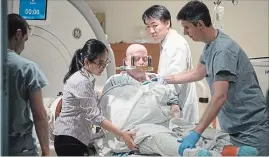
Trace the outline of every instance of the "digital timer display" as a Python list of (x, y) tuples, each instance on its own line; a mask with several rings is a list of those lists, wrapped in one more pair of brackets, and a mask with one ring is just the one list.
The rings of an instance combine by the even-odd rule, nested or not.
[(24, 19), (29, 20), (46, 20), (47, 8), (47, 0), (20, 0), (20, 4), (19, 13)]

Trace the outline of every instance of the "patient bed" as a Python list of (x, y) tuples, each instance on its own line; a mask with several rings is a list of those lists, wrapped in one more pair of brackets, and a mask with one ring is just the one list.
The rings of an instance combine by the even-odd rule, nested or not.
[[(165, 133), (175, 135), (174, 140), (168, 141), (168, 145), (164, 144), (163, 147), (168, 149), (171, 145), (176, 148), (176, 155), (177, 153), (178, 144), (176, 140), (179, 137), (185, 137), (195, 126), (182, 119), (171, 119), (170, 113), (170, 109), (167, 105), (170, 93), (165, 86), (154, 84), (143, 85), (143, 87), (139, 84), (120, 84), (106, 90), (99, 103), (103, 106), (104, 116), (111, 120), (114, 125), (123, 130), (136, 130), (136, 135), (134, 139), (135, 143), (139, 144), (150, 136)], [(215, 154), (213, 155), (220, 155), (218, 152), (222, 150), (224, 145), (230, 145), (228, 134), (216, 129), (207, 129), (201, 138), (200, 142), (198, 142), (197, 149), (207, 149), (212, 150)], [(111, 152), (105, 155), (122, 155), (131, 154), (144, 156), (144, 153), (140, 155), (139, 151), (131, 151), (126, 147), (125, 143), (117, 139), (109, 132), (102, 142), (104, 143), (103, 147), (111, 150)], [(188, 152), (192, 151), (187, 151), (187, 155), (195, 155)], [(157, 154), (149, 154), (155, 156)], [(161, 141), (162, 144), (165, 141)]]
[[(174, 131), (179, 133), (186, 134), (186, 132), (182, 132), (181, 130), (186, 128), (179, 126), (183, 123), (177, 124), (167, 120), (169, 109), (165, 106), (139, 106), (141, 101), (149, 101), (141, 99), (145, 94), (150, 92), (154, 92), (155, 97), (152, 99), (159, 102), (166, 101), (168, 95), (162, 94), (165, 93), (165, 89), (157, 90), (149, 90), (149, 88), (143, 88), (143, 90), (137, 90), (141, 87), (134, 85), (129, 85), (127, 84), (114, 87), (104, 92), (101, 98), (99, 103), (102, 103), (103, 107), (104, 115), (107, 119), (111, 120), (113, 124), (122, 129), (137, 129), (141, 131), (136, 135), (135, 142), (138, 143), (140, 142), (150, 135), (155, 134), (159, 132), (170, 132)], [(110, 133), (104, 132), (107, 134), (104, 136), (103, 131), (99, 131), (96, 135), (96, 137), (103, 137), (105, 138), (96, 138), (93, 143), (96, 153), (94, 156), (116, 156), (129, 155), (150, 156), (148, 155), (140, 154), (139, 151), (131, 151), (126, 147), (125, 143), (117, 139)], [(56, 155), (53, 144), (53, 137), (52, 133), (54, 126), (54, 122), (60, 112), (61, 108), (61, 95), (57, 96), (59, 97), (53, 99), (47, 100), (45, 102), (47, 109), (49, 118), (50, 130), (50, 143), (51, 155)], [(150, 125), (138, 125), (143, 123), (156, 124), (162, 124), (167, 126), (167, 128), (160, 126), (159, 128), (155, 128)], [(213, 144), (209, 142), (208, 144), (202, 143), (202, 145), (209, 148), (213, 146), (217, 139), (217, 138), (211, 140)], [(218, 135), (224, 137), (222, 141), (224, 143), (228, 141), (223, 133)], [(159, 118), (159, 119), (152, 118), (152, 110)], [(100, 129), (101, 128), (94, 128), (93, 133)], [(132, 93), (132, 96), (127, 94), (125, 93)], [(138, 115), (144, 112), (143, 116)], [(156, 156), (156, 153), (151, 155)], [(208, 133), (212, 135), (212, 132)], [(147, 103), (150, 104), (155, 104), (153, 103)], [(141, 117), (140, 119), (136, 117)], [(205, 135), (209, 137), (209, 135)]]

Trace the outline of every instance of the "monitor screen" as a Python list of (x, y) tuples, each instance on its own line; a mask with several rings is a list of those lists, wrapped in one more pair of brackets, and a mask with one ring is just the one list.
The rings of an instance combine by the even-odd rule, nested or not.
[(46, 20), (47, 8), (47, 0), (20, 0), (19, 14), (25, 19), (28, 20)]

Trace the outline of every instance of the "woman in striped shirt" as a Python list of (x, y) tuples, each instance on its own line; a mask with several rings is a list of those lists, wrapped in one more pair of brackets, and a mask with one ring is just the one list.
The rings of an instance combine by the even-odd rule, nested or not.
[(85, 44), (83, 48), (76, 51), (70, 64), (69, 70), (64, 79), (64, 86), (61, 112), (59, 116), (56, 120), (54, 133), (55, 137), (54, 146), (58, 156), (80, 156), (89, 155), (88, 146), (93, 139), (91, 132), (93, 124), (101, 126), (104, 129), (113, 133), (123, 139), (130, 149), (134, 149), (136, 147), (131, 136), (135, 135), (131, 132), (125, 132), (120, 130), (102, 116), (101, 106), (97, 106), (97, 94), (94, 90), (95, 79), (93, 75), (100, 76), (109, 62), (108, 57), (108, 51), (106, 47), (102, 42), (95, 39), (90, 39)]

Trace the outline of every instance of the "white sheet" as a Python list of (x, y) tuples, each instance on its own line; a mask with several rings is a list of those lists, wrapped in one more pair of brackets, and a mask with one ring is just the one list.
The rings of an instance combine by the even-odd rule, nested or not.
[[(172, 134), (178, 137), (184, 137), (188, 132), (190, 128), (195, 127), (184, 120), (175, 119), (171, 119), (170, 112), (170, 107), (166, 104), (169, 99), (169, 91), (167, 87), (155, 83), (153, 84), (142, 85), (140, 84), (129, 84), (111, 87), (111, 88), (107, 90), (101, 98), (100, 102), (103, 106), (105, 116), (112, 121), (112, 123), (118, 127), (123, 130), (133, 130), (136, 132), (136, 136), (134, 139), (135, 143), (138, 144), (148, 137), (152, 135), (157, 134), (162, 132)], [(215, 150), (221, 150), (223, 146), (229, 143), (229, 137), (227, 134), (218, 132), (221, 135), (215, 134), (211, 134), (214, 135), (209, 138), (208, 134), (206, 137), (202, 137), (199, 145), (203, 148), (210, 148), (208, 149), (218, 148)], [(108, 133), (104, 142), (104, 143), (108, 142), (107, 147), (113, 151), (117, 153), (122, 152), (128, 152), (129, 150), (123, 141), (114, 137), (112, 134)], [(217, 147), (217, 141), (222, 140), (221, 144)]]
[[(170, 116), (170, 107), (166, 105), (169, 99), (170, 90), (166, 87), (162, 85), (156, 84), (140, 85), (142, 84), (127, 84), (129, 85), (115, 86), (109, 89), (102, 97), (100, 101), (103, 106), (105, 116), (112, 121), (112, 123), (118, 127), (123, 130), (129, 130), (133, 129), (136, 131), (136, 135), (135, 142), (138, 143), (142, 141), (146, 137), (159, 132), (171, 132), (168, 128), (168, 123)], [(109, 146), (114, 152), (121, 152), (128, 151), (128, 149), (122, 141), (113, 137), (111, 134), (112, 138), (108, 138)], [(157, 126), (152, 127), (153, 124), (161, 124)]]

